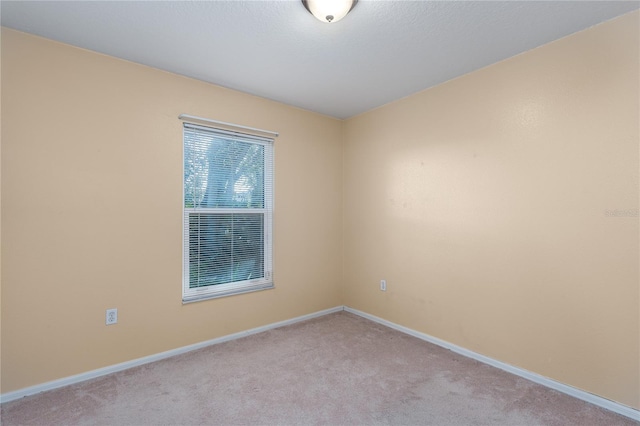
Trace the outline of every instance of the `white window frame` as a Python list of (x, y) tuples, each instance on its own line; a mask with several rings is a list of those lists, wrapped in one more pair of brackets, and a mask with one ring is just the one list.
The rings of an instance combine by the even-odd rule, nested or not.
[[(183, 213), (183, 272), (182, 299), (183, 303), (187, 303), (274, 288), (273, 273), (273, 204), (274, 200), (273, 189), (274, 139), (235, 131), (230, 131), (198, 124), (184, 123), (183, 128), (183, 195), (182, 199)], [(186, 129), (199, 129), (208, 133), (221, 135), (226, 138), (231, 138), (264, 146), (264, 208), (185, 208), (185, 176), (184, 172), (185, 162), (185, 148), (186, 144), (185, 135)], [(264, 248), (263, 253), (264, 277), (255, 279), (191, 288), (189, 277), (189, 215), (194, 213), (202, 214), (211, 213), (219, 214), (248, 213), (255, 213), (263, 215)]]

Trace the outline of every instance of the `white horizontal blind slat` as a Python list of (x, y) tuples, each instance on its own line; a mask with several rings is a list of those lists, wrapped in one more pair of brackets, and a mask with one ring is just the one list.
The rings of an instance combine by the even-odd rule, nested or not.
[(271, 131), (248, 126), (231, 123), (187, 114), (181, 114), (177, 117), (187, 123), (192, 124), (205, 123), (204, 126), (216, 128), (216, 130), (221, 129), (230, 128), (232, 132), (238, 131), (244, 134), (248, 134), (252, 135), (259, 134), (271, 135), (268, 137), (275, 137), (280, 136), (278, 132)]
[(184, 128), (189, 129), (195, 132), (199, 132), (203, 135), (210, 134), (218, 136), (225, 136), (228, 140), (251, 141), (255, 143), (269, 144), (273, 144), (273, 139), (257, 135), (249, 134), (230, 130), (220, 129), (189, 123), (184, 123)]

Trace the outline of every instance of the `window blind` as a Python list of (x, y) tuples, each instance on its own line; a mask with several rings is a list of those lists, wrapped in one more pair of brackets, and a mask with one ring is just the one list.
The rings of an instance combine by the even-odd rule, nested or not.
[(183, 132), (184, 137), (183, 270), (183, 298), (185, 302), (273, 287), (272, 272), (273, 165), (273, 139), (260, 136), (213, 128), (185, 122)]

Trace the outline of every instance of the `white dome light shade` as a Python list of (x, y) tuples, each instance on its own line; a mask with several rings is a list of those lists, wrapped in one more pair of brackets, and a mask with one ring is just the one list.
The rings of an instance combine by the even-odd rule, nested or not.
[(326, 23), (333, 23), (338, 21), (345, 17), (358, 1), (356, 0), (302, 0), (302, 2), (308, 11), (312, 14), (319, 20)]

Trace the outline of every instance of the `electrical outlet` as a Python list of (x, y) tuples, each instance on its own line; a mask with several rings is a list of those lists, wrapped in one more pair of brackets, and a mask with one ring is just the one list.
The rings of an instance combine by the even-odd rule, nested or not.
[(380, 290), (382, 291), (386, 291), (387, 287), (387, 285), (386, 280), (381, 280), (380, 283)]
[(106, 312), (106, 325), (109, 325), (116, 324), (118, 320), (117, 316), (118, 318), (117, 308), (113, 308), (115, 309), (107, 309)]

